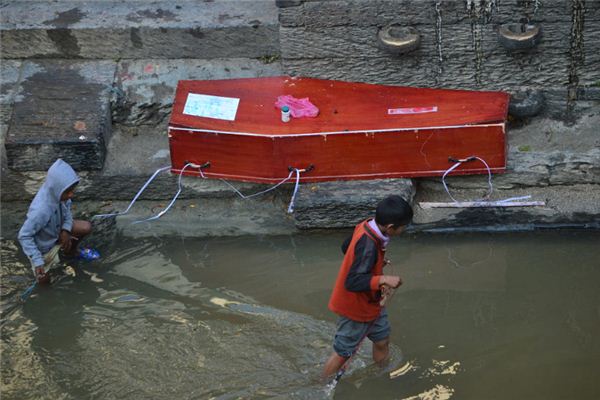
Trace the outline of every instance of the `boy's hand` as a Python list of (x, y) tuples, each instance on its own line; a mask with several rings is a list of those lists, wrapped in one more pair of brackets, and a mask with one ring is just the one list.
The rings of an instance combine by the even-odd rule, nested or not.
[(396, 289), (393, 289), (389, 286), (385, 285), (381, 285), (380, 290), (381, 291), (380, 306), (385, 306), (387, 302), (392, 296), (395, 290)]
[(400, 286), (402, 282), (401, 278), (398, 276), (382, 275), (380, 278), (380, 285), (384, 285), (388, 286), (392, 288), (396, 288)]
[(49, 283), (49, 276), (45, 271), (43, 266), (39, 267), (36, 267), (35, 270), (36, 280), (38, 283), (43, 284)]
[(72, 238), (71, 233), (65, 230), (61, 230), (59, 237), (59, 244), (61, 245), (61, 249), (65, 252), (69, 252), (71, 250), (72, 242)]

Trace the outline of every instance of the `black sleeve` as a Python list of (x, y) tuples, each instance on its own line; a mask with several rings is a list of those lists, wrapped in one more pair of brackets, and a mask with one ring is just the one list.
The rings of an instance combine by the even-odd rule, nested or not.
[(353, 235), (351, 235), (342, 243), (341, 247), (342, 253), (345, 255), (347, 251), (351, 241)]
[(354, 253), (354, 261), (351, 266), (345, 281), (345, 288), (350, 291), (357, 292), (370, 291), (371, 289), (370, 284), (372, 276), (372, 270), (377, 261), (377, 250), (375, 242), (366, 235), (363, 235), (358, 241), (355, 246)]

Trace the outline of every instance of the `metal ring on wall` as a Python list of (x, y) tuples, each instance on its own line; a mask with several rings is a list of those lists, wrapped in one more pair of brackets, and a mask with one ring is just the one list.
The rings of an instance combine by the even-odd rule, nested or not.
[(380, 29), (378, 33), (378, 42), (381, 48), (395, 55), (405, 54), (418, 48), (421, 40), (419, 32), (414, 27), (407, 27), (397, 24), (390, 24)]
[(545, 98), (543, 94), (540, 90), (523, 90), (515, 93), (511, 95), (509, 105), (509, 113), (512, 117), (519, 118), (526, 118), (535, 116), (541, 111), (545, 104)]
[(533, 48), (539, 43), (542, 35), (542, 30), (540, 25), (525, 23), (513, 23), (511, 24), (504, 24), (498, 27), (498, 38), (501, 45), (508, 50), (521, 50)]

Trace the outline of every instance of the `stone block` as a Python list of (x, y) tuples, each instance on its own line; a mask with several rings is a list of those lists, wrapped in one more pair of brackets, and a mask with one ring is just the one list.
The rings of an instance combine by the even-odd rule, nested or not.
[(386, 179), (384, 180), (350, 181), (326, 182), (322, 183), (301, 185), (295, 202), (294, 215), (296, 227), (300, 229), (316, 229), (345, 228), (352, 227), (360, 221), (373, 216), (378, 202), (389, 195), (400, 195), (411, 204), (415, 193), (415, 188), (411, 179)]
[(45, 170), (58, 158), (62, 158), (69, 163), (77, 170), (100, 170), (103, 166), (106, 151), (105, 142), (111, 129), (110, 106), (110, 94), (115, 67), (113, 62), (76, 63), (60, 61), (40, 61), (35, 63), (29, 62), (23, 67), (27, 72), (23, 74), (26, 78), (19, 82), (19, 87), (5, 141), (7, 164), (9, 168), (18, 171), (28, 171)]

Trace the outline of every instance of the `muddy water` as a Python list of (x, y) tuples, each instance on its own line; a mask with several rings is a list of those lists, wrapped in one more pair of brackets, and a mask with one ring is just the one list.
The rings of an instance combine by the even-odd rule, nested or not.
[[(76, 270), (76, 276), (57, 275), (53, 287), (39, 289), (22, 305), (15, 300), (29, 283), (29, 273), (13, 242), (2, 242), (2, 399), (202, 399), (273, 398), (406, 399), (600, 399), (600, 383), (597, 370), (600, 359), (600, 233), (557, 231), (537, 233), (403, 236), (391, 242), (388, 254), (394, 270), (405, 282), (391, 300), (388, 309), (392, 327), (392, 362), (387, 372), (371, 365), (368, 345), (364, 347), (335, 390), (330, 390), (316, 380), (319, 370), (330, 351), (336, 317), (326, 309), (327, 300), (342, 256), (338, 247), (349, 232), (322, 233), (292, 236), (195, 239), (176, 238), (100, 244), (103, 260), (90, 264), (66, 262)], [(391, 380), (388, 371), (402, 368), (403, 374)]]

